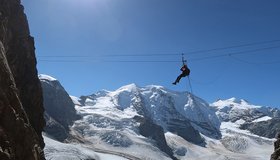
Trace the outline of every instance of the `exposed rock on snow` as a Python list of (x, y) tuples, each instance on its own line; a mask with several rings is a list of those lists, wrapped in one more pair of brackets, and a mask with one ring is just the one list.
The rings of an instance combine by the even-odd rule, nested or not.
[(248, 148), (249, 144), (248, 146), (248, 141), (244, 138), (238, 135), (233, 135), (235, 136), (227, 136), (223, 137), (221, 141), (224, 146), (229, 150), (233, 152), (237, 152), (241, 153), (245, 151)]
[(140, 122), (139, 130), (140, 134), (148, 138), (150, 138), (155, 141), (155, 142), (159, 149), (168, 155), (174, 160), (178, 159), (173, 156), (173, 154), (172, 149), (168, 146), (165, 138), (164, 131), (162, 127), (153, 123), (151, 120), (142, 118), (143, 117), (135, 116), (134, 119), (136, 119), (137, 122)]
[(245, 129), (250, 131), (255, 134), (264, 137), (271, 138), (275, 138), (280, 131), (280, 118), (272, 118), (274, 119), (269, 119), (262, 121), (249, 123), (245, 123), (239, 128), (244, 129)]
[(128, 137), (127, 136), (116, 131), (110, 131), (108, 132), (103, 133), (105, 134), (100, 134), (100, 136), (101, 140), (102, 140), (108, 144), (109, 144), (115, 147), (128, 147), (132, 145), (133, 143), (133, 141)]

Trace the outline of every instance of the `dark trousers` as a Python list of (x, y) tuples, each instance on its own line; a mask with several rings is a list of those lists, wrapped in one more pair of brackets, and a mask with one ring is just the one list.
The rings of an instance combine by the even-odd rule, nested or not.
[(186, 77), (188, 75), (184, 73), (183, 73), (179, 75), (176, 80), (175, 83), (179, 83), (179, 82), (182, 77)]

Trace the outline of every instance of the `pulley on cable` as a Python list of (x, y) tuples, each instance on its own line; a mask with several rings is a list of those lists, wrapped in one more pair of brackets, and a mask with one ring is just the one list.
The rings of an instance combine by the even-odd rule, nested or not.
[(178, 83), (179, 83), (180, 79), (183, 77), (189, 76), (188, 77), (189, 83), (191, 91), (192, 94), (192, 90), (191, 83), (189, 77), (190, 73), (190, 69), (188, 67), (186, 63), (187, 63), (187, 60), (185, 60), (184, 55), (182, 52), (182, 61), (183, 65), (180, 70), (183, 72), (176, 78), (175, 82), (171, 83), (175, 85)]

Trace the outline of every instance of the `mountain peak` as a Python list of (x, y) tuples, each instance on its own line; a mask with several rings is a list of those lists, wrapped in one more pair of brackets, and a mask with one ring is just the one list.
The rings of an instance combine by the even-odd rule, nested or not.
[(260, 108), (261, 106), (254, 105), (249, 103), (247, 100), (243, 99), (239, 99), (235, 97), (233, 97), (228, 99), (222, 100), (220, 99), (213, 103), (212, 106), (215, 106), (219, 108), (230, 107), (242, 109), (256, 108)]
[(231, 97), (233, 98), (230, 98), (227, 100), (224, 101), (230, 101), (234, 103), (241, 104), (249, 104), (247, 100), (243, 99), (239, 99), (235, 97)]
[(118, 89), (116, 90), (119, 91), (130, 91), (128, 92), (136, 91), (138, 87), (135, 83), (132, 83), (121, 87)]
[(56, 81), (58, 80), (48, 75), (44, 74), (39, 74), (38, 76), (40, 80), (54, 81)]
[(157, 89), (164, 89), (164, 87), (159, 85), (149, 85), (145, 87), (147, 88), (154, 89), (152, 88)]

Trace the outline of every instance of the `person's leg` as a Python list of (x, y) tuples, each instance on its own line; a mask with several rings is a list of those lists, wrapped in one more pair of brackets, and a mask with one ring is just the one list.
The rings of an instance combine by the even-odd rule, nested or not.
[(175, 82), (172, 84), (176, 85), (177, 82), (178, 84), (180, 80), (183, 76), (183, 74), (180, 74), (177, 78)]

